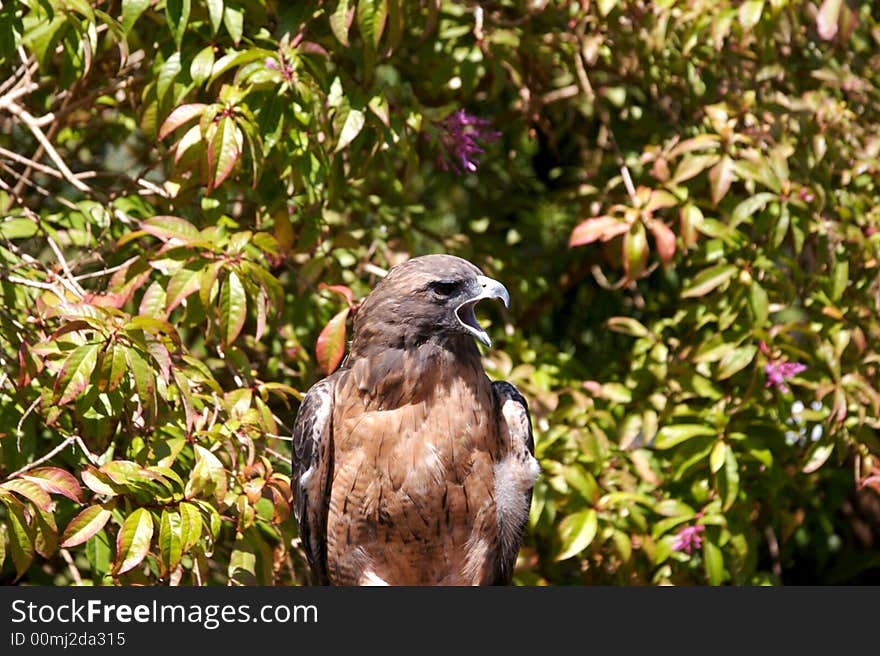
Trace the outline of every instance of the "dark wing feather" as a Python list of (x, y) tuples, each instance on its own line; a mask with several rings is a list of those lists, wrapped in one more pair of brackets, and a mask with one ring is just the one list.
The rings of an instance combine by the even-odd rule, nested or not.
[(502, 440), (506, 450), (495, 470), (495, 494), (501, 532), (501, 537), (496, 579), (495, 583), (505, 585), (510, 583), (517, 555), (528, 518), (534, 482), (539, 472), (538, 464), (534, 457), (534, 442), (530, 416), (527, 401), (512, 384), (504, 381), (497, 381), (492, 384), (498, 402)]
[(306, 555), (319, 584), (328, 584), (326, 560), (326, 528), (329, 497), (329, 485), (332, 466), (332, 421), (334, 402), (335, 374), (313, 385), (303, 399), (297, 414), (293, 431), (292, 477), (291, 484), (294, 501), (293, 509)]

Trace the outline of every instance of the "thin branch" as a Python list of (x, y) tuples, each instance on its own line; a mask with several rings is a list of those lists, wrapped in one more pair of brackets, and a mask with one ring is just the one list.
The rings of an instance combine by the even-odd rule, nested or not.
[(83, 586), (83, 582), (79, 572), (68, 550), (63, 548), (58, 551), (67, 564), (69, 571), (77, 586)]
[(77, 281), (98, 277), (114, 273), (129, 266), (140, 258), (142, 256), (138, 255), (130, 258), (124, 262), (116, 266), (89, 273), (79, 275), (72, 278)]
[(63, 294), (59, 293), (60, 291), (56, 285), (39, 281), (22, 278), (18, 276), (8, 275), (10, 276), (6, 276), (6, 280), (13, 283), (35, 288), (51, 291), (60, 297), (63, 297)]
[(91, 464), (98, 465), (99, 457), (93, 454), (92, 454), (79, 435), (74, 435), (74, 441), (75, 441)]
[(10, 474), (5, 478), (10, 479), (20, 475), (40, 465), (49, 460), (72, 443), (76, 441), (77, 436), (73, 435), (68, 437), (61, 443), (45, 455)]
[(91, 188), (76, 177), (40, 128), (36, 118), (31, 115), (28, 111), (20, 107), (13, 102), (9, 102), (6, 106), (10, 112), (24, 122), (45, 151), (56, 165), (66, 181), (79, 190), (85, 193), (92, 193)]
[(86, 292), (76, 281), (70, 268), (61, 250), (51, 236), (47, 234), (46, 237), (48, 244), (53, 251), (66, 276), (59, 278), (60, 282), (69, 290), (81, 298), (85, 296)]
[(0, 156), (2, 156), (35, 169), (43, 173), (60, 179), (64, 179), (64, 176), (57, 170), (7, 149), (0, 147)]

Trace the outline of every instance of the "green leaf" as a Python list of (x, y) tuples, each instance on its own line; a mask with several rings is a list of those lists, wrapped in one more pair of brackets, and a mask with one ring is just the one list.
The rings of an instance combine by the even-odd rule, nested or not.
[(122, 19), (121, 24), (123, 32), (127, 36), (136, 21), (151, 4), (152, 0), (122, 0)]
[(649, 253), (649, 248), (647, 240), (647, 234), (644, 225), (641, 221), (637, 221), (631, 227), (624, 237), (623, 249), (624, 255), (624, 270), (628, 279), (635, 280), (641, 276), (645, 267)]
[(728, 445), (722, 441), (717, 441), (711, 452), (709, 461), (710, 463), (710, 469), (712, 473), (717, 473), (725, 463), (726, 454), (729, 449)]
[(734, 208), (731, 217), (731, 223), (735, 226), (744, 221), (750, 218), (757, 212), (763, 209), (770, 202), (778, 199), (778, 195), (767, 192), (763, 192), (752, 195), (741, 202)]
[(172, 84), (182, 69), (181, 60), (181, 56), (179, 52), (174, 52), (161, 66), (156, 81), (157, 100), (161, 103)]
[(316, 343), (316, 356), (322, 371), (327, 375), (335, 371), (341, 361), (345, 351), (346, 343), (346, 323), (350, 308), (346, 307), (334, 316), (322, 329)]
[(97, 359), (102, 347), (98, 342), (91, 344), (84, 344), (78, 347), (69, 355), (61, 369), (54, 385), (55, 403), (60, 406), (64, 405), (79, 396), (87, 387), (97, 363)]
[(242, 585), (252, 585), (256, 583), (256, 553), (252, 545), (246, 539), (242, 538), (236, 541), (230, 556), (228, 571), (228, 577), (231, 583)]
[(365, 121), (365, 116), (363, 112), (356, 109), (350, 108), (342, 127), (334, 152), (338, 152), (347, 146), (356, 138), (363, 128)]
[(84, 484), (91, 490), (99, 495), (108, 496), (114, 496), (118, 494), (117, 490), (112, 486), (112, 480), (105, 474), (91, 465), (87, 465), (80, 474)]
[(0, 523), (0, 571), (2, 571), (3, 565), (5, 560), (6, 552), (6, 545), (8, 540), (7, 535), (7, 531), (5, 523)]
[(764, 8), (764, 0), (747, 0), (740, 5), (738, 17), (741, 25), (745, 32), (751, 31), (759, 22)]
[(61, 548), (67, 548), (76, 546), (90, 540), (97, 532), (101, 531), (113, 514), (107, 505), (96, 504), (88, 507), (82, 511), (69, 522), (61, 537)]
[(655, 449), (667, 449), (695, 437), (708, 436), (718, 436), (718, 430), (709, 426), (698, 424), (676, 424), (662, 427), (658, 432), (654, 444)]
[(717, 205), (722, 200), (729, 190), (735, 176), (733, 160), (729, 156), (725, 155), (709, 172), (709, 179), (712, 203)]
[(833, 266), (832, 273), (832, 284), (830, 294), (831, 300), (836, 302), (841, 299), (849, 284), (849, 260), (840, 258), (836, 260)]
[(827, 461), (834, 449), (834, 443), (827, 443), (817, 442), (812, 446), (808, 452), (806, 464), (802, 467), (801, 471), (808, 474), (817, 471)]
[(564, 518), (560, 524), (558, 531), (561, 543), (561, 552), (555, 557), (556, 561), (565, 560), (583, 551), (593, 540), (596, 534), (598, 526), (597, 512), (590, 508)]
[(193, 447), (196, 454), (196, 463), (191, 472), (185, 488), (185, 495), (188, 500), (200, 495), (212, 495), (219, 504), (227, 493), (227, 481), (225, 469), (222, 463), (212, 452), (195, 443)]
[(236, 46), (239, 45), (243, 35), (244, 11), (240, 8), (226, 5), (223, 14), (223, 23)]
[(692, 298), (704, 296), (720, 286), (735, 276), (739, 270), (735, 265), (727, 264), (721, 264), (709, 268), (702, 271), (694, 277), (692, 281), (681, 291), (681, 298)]
[(165, 242), (169, 242), (177, 244), (185, 244), (199, 240), (199, 230), (188, 221), (174, 216), (155, 216), (146, 220), (141, 223), (141, 229)]
[(358, 0), (357, 7), (357, 20), (360, 31), (364, 39), (374, 50), (377, 49), (384, 31), (387, 19), (388, 11), (386, 0)]
[(160, 521), (160, 528), (158, 541), (160, 552), (160, 560), (163, 570), (167, 573), (173, 571), (177, 566), (183, 554), (181, 528), (181, 518), (179, 513), (163, 509)]
[(8, 217), (0, 221), (0, 239), (9, 240), (27, 238), (33, 237), (39, 230), (39, 225), (36, 221), (25, 218)]
[(172, 32), (177, 48), (179, 49), (188, 24), (191, 10), (191, 0), (166, 0), (165, 12), (168, 25)]
[(703, 540), (703, 557), (705, 570), (708, 581), (710, 585), (716, 586), (722, 583), (724, 571), (722, 553), (719, 547), (707, 539)]
[(0, 500), (7, 508), (6, 524), (7, 530), (8, 548), (16, 570), (16, 579), (20, 579), (28, 569), (33, 560), (34, 554), (34, 539), (23, 510), (23, 506), (16, 500), (10, 497), (0, 496)]
[(201, 259), (193, 262), (188, 263), (174, 274), (169, 281), (166, 293), (166, 299), (165, 314), (167, 315), (177, 307), (180, 303), (190, 295), (199, 290), (202, 270), (204, 262)]
[(224, 4), (223, 0), (207, 0), (207, 4), (209, 19), (211, 25), (212, 35), (216, 35), (223, 20), (224, 8)]
[(348, 35), (353, 16), (353, 11), (349, 0), (339, 0), (335, 10), (330, 14), (329, 19), (331, 30), (338, 41), (345, 47), (349, 47), (349, 40)]
[(166, 314), (165, 310), (166, 304), (166, 291), (158, 281), (154, 281), (150, 285), (142, 297), (137, 314), (157, 318), (165, 318)]
[(731, 350), (721, 358), (716, 375), (716, 380), (723, 380), (735, 374), (750, 364), (754, 358), (757, 352), (757, 347), (753, 345), (748, 345)]
[(754, 328), (762, 328), (767, 322), (769, 315), (769, 301), (767, 293), (761, 285), (757, 281), (753, 280), (749, 287), (749, 298), (748, 300), (753, 322)]
[(228, 117), (222, 117), (219, 122), (213, 136), (208, 144), (207, 154), (209, 170), (209, 189), (216, 189), (232, 172), (241, 155), (243, 144), (243, 134), (232, 118)]
[(155, 373), (146, 359), (141, 356), (135, 348), (126, 348), (126, 356), (129, 366), (129, 370), (132, 375), (135, 382), (135, 387), (142, 409), (148, 416), (152, 416), (155, 407), (156, 381)]
[(112, 554), (112, 550), (111, 543), (106, 531), (102, 529), (86, 542), (85, 549), (86, 556), (92, 571), (93, 582), (97, 584), (110, 570)]
[(181, 522), (180, 532), (181, 534), (181, 544), (183, 552), (188, 552), (200, 539), (203, 525), (201, 515), (195, 505), (185, 502), (180, 502), (178, 509), (180, 514)]
[(229, 273), (220, 291), (220, 325), (221, 337), (224, 344), (231, 344), (239, 335), (243, 327), (246, 316), (246, 300), (245, 289), (238, 275), (233, 269)]
[(220, 271), (224, 265), (224, 261), (215, 261), (202, 269), (199, 280), (199, 297), (203, 306), (207, 308), (211, 306), (211, 296)]
[(141, 563), (148, 553), (154, 530), (154, 522), (149, 510), (145, 508), (136, 508), (124, 521), (117, 535), (116, 546), (116, 555), (113, 570), (114, 575), (121, 574), (135, 567)]
[(193, 59), (190, 66), (190, 75), (193, 81), (197, 85), (201, 85), (210, 77), (215, 59), (214, 54), (214, 46), (210, 45), (202, 49)]
[(740, 478), (738, 464), (737, 460), (732, 449), (728, 447), (725, 454), (724, 466), (718, 473), (719, 492), (722, 499), (722, 510), (728, 511), (735, 501), (739, 491), (739, 484)]
[(719, 160), (720, 156), (716, 154), (709, 154), (705, 155), (689, 155), (682, 159), (678, 165), (673, 176), (672, 182), (675, 184), (680, 184), (698, 175), (706, 169), (716, 164)]
[(648, 329), (641, 323), (635, 319), (629, 317), (619, 316), (608, 318), (606, 322), (607, 327), (611, 330), (636, 337), (645, 337), (649, 335)]

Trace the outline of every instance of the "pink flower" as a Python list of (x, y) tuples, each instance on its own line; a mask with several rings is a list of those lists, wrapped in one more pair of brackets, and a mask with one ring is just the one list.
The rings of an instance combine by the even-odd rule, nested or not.
[(784, 381), (791, 378), (807, 369), (806, 365), (799, 362), (770, 362), (765, 365), (765, 373), (767, 377), (766, 387), (774, 386), (783, 393), (789, 393), (789, 388), (785, 385)]
[(479, 163), (477, 156), (485, 152), (482, 145), (494, 142), (501, 136), (500, 132), (488, 129), (491, 124), (490, 120), (472, 115), (461, 109), (448, 116), (438, 124), (437, 138), (441, 148), (437, 158), (438, 166), (443, 170), (451, 169), (459, 175), (476, 172)]
[(702, 542), (701, 534), (705, 529), (705, 525), (697, 525), (681, 528), (676, 535), (676, 539), (672, 546), (673, 551), (683, 551), (689, 555), (692, 549), (700, 549)]

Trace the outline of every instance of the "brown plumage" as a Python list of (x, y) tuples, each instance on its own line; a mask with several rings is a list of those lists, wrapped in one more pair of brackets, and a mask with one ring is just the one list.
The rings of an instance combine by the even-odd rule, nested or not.
[(392, 269), (367, 298), (357, 313), (350, 351), (343, 368), (313, 386), (302, 401), (294, 428), (293, 482), (295, 514), (311, 568), (320, 584), (474, 585), (509, 583), (528, 513), (533, 483), (538, 471), (526, 402), (512, 385), (487, 379), (474, 338), (489, 345), (489, 338), (476, 321), (472, 308), (483, 298), (508, 299), (506, 289), (463, 259), (446, 255), (430, 255), (410, 260)]

